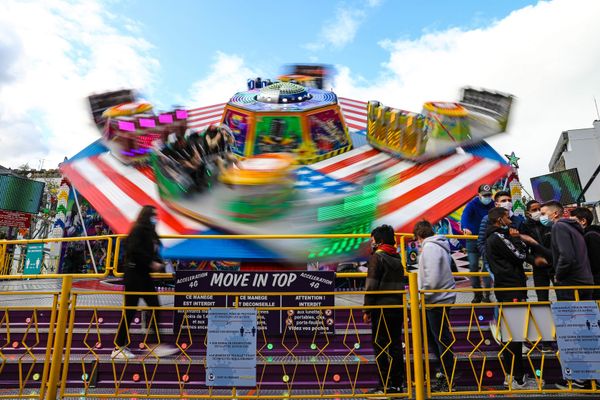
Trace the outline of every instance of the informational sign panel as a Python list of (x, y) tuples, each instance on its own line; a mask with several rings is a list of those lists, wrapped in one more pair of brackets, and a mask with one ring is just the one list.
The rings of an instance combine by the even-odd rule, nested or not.
[(40, 273), (43, 257), (44, 243), (32, 243), (28, 244), (25, 262), (23, 270), (23, 274), (28, 275), (36, 275)]
[(0, 210), (0, 226), (11, 227), (16, 227), (20, 229), (29, 229), (31, 222), (31, 214), (15, 211), (10, 211)]
[(255, 309), (249, 308), (212, 308), (208, 312), (207, 352), (206, 359), (206, 386), (212, 386), (225, 387), (256, 386), (256, 353), (258, 332), (257, 327), (257, 314)]
[[(243, 292), (248, 293), (257, 292), (257, 295), (238, 295), (238, 307), (264, 308), (275, 307), (334, 307), (334, 295), (312, 295), (311, 292), (333, 292), (335, 288), (335, 273), (331, 271), (288, 271), (258, 272), (232, 271), (177, 271), (175, 292), (197, 292), (197, 295), (175, 296), (175, 307), (182, 307), (174, 315), (174, 331), (178, 332), (182, 324), (185, 328), (189, 327), (192, 332), (205, 332), (207, 325), (207, 310), (186, 310), (190, 307), (234, 307), (237, 293)], [(299, 335), (313, 335), (316, 330), (327, 333), (334, 333), (334, 311), (330, 309), (292, 310), (264, 310), (258, 310), (257, 327), (259, 331), (266, 330), (271, 334), (282, 334), (284, 330), (293, 331)], [(305, 292), (301, 295), (283, 296), (289, 292)], [(280, 294), (264, 295), (260, 292), (282, 293)], [(208, 295), (204, 293), (223, 293), (223, 295)]]
[(592, 301), (582, 301), (578, 302), (555, 302), (551, 306), (556, 328), (556, 335), (558, 347), (560, 351), (560, 360), (564, 379), (579, 379), (583, 380), (600, 379), (600, 312), (596, 303)]

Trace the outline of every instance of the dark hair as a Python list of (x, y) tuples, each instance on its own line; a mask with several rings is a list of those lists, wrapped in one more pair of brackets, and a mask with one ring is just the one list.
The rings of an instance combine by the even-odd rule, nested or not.
[(206, 130), (205, 134), (212, 139), (214, 139), (220, 131), (218, 127), (214, 125), (210, 125)]
[(389, 225), (382, 225), (372, 230), (371, 235), (375, 240), (376, 243), (383, 244), (395, 245), (395, 233), (393, 228)]
[(497, 201), (498, 198), (502, 196), (506, 196), (511, 197), (511, 194), (507, 191), (499, 191), (495, 193), (493, 199), (494, 197), (494, 201)]
[(420, 239), (418, 238), (424, 239), (435, 235), (432, 224), (429, 221), (425, 220), (421, 220), (415, 224), (413, 231), (415, 238)]
[(592, 224), (594, 219), (592, 213), (588, 208), (584, 207), (578, 207), (576, 208), (570, 212), (570, 215), (577, 218), (578, 219), (584, 219), (588, 222), (587, 223), (588, 226)]
[(488, 213), (488, 219), (490, 223), (494, 224), (501, 218), (505, 216), (508, 212), (509, 211), (502, 207), (493, 207)]
[(563, 211), (564, 213), (564, 208), (562, 204), (560, 202), (552, 200), (542, 204), (542, 207), (546, 207), (557, 210), (562, 217)]
[(528, 211), (530, 210), (532, 205), (536, 204), (540, 204), (540, 202), (536, 200), (531, 200), (526, 203), (526, 210)]
[(141, 209), (135, 222), (132, 226), (130, 232), (134, 230), (138, 226), (152, 226), (150, 219), (152, 216), (156, 214), (156, 208), (151, 205), (145, 205)]

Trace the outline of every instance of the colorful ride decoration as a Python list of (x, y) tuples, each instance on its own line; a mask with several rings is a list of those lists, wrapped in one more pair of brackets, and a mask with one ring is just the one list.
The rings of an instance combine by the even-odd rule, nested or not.
[(294, 189), (295, 179), (293, 165), (295, 160), (292, 156), (284, 154), (265, 154), (246, 159), (240, 162), (239, 168), (232, 166), (219, 176), (219, 180), (233, 189), (228, 197), (223, 199), (222, 210), (228, 215), (231, 220), (249, 223), (270, 219), (284, 214), (289, 206), (289, 202), (294, 199), (296, 193)]
[(367, 140), (374, 147), (400, 157), (415, 160), (422, 160), (440, 155), (452, 151), (458, 146), (480, 141), (489, 136), (506, 131), (512, 102), (512, 96), (495, 92), (464, 88), (461, 102), (426, 102), (421, 113), (412, 112), (388, 107), (377, 101), (369, 101), (367, 108), (368, 119), (367, 130)]
[(352, 144), (336, 95), (332, 92), (306, 87), (292, 83), (281, 82), (265, 87), (235, 94), (226, 105), (221, 122), (227, 125), (232, 130), (235, 139), (233, 150), (236, 155), (248, 157), (268, 153), (280, 152), (293, 153), (300, 164), (308, 164), (323, 160), (350, 150)]
[(513, 213), (520, 216), (525, 217), (526, 206), (523, 200), (522, 184), (520, 182), (518, 172), (519, 167), (518, 163), (519, 157), (517, 157), (513, 151), (510, 155), (505, 155), (508, 161), (512, 168), (512, 170), (509, 174), (504, 182), (504, 188), (508, 187), (511, 197), (513, 205)]
[(166, 141), (169, 134), (177, 130), (185, 130), (187, 118), (187, 111), (183, 109), (178, 109), (168, 112), (164, 112), (157, 115), (150, 113), (152, 106), (145, 102), (132, 102), (110, 107), (104, 111), (103, 115), (106, 119), (103, 131), (103, 141), (113, 155), (125, 164), (147, 162), (152, 151), (152, 145), (157, 140)]

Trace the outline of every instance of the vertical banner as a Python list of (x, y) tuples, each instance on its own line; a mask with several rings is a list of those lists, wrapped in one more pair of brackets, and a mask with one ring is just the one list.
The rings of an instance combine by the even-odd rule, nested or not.
[(570, 380), (575, 379), (585, 380), (600, 379), (600, 312), (595, 301), (584, 301), (576, 302), (554, 302), (551, 307), (556, 329), (556, 336), (558, 347), (560, 351), (560, 360), (564, 379)]
[(44, 243), (31, 243), (27, 245), (27, 250), (25, 262), (23, 270), (23, 275), (36, 275), (40, 274), (43, 259), (43, 255)]
[(242, 387), (247, 386), (254, 387), (256, 383), (256, 372), (257, 318), (256, 310), (251, 308), (236, 308), (222, 309), (214, 308), (209, 310), (208, 315), (207, 347), (206, 362), (206, 385), (222, 387)]
[[(181, 308), (174, 313), (174, 332), (178, 332), (182, 325), (193, 333), (206, 331), (208, 310), (187, 310), (188, 307), (233, 307), (236, 299), (236, 293), (248, 292), (238, 296), (238, 307), (262, 308), (258, 313), (257, 329), (261, 331), (265, 330), (271, 334), (281, 334), (286, 330), (301, 335), (312, 335), (317, 331), (324, 334), (334, 334), (334, 309), (321, 309), (321, 307), (334, 307), (335, 271), (284, 271), (256, 272), (234, 271), (177, 271), (176, 278), (175, 293), (195, 292), (199, 293), (175, 297), (175, 306)], [(310, 292), (330, 292), (333, 294), (321, 295), (314, 295)], [(273, 307), (291, 307), (286, 310), (268, 310)], [(314, 309), (293, 310), (294, 307), (314, 307)], [(283, 295), (290, 292), (303, 292), (298, 295)], [(223, 293), (223, 295), (215, 295), (206, 293)], [(254, 291), (257, 295), (248, 295)], [(269, 291), (268, 295), (262, 294)]]

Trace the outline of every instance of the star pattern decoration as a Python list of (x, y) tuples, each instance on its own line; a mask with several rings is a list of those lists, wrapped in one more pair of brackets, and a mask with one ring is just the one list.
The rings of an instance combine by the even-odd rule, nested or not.
[(509, 156), (509, 154), (505, 154), (506, 159), (507, 158), (510, 165), (516, 168), (519, 168), (518, 161), (520, 158), (516, 156), (516, 155), (513, 150)]

